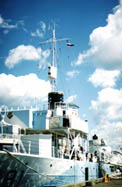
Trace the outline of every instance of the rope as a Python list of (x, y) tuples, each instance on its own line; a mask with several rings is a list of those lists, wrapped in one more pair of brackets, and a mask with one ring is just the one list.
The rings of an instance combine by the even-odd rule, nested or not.
[[(37, 174), (42, 177), (46, 177), (47, 179), (52, 180), (50, 178), (54, 177), (52, 176), (51, 176), (39, 173), (39, 172), (30, 166), (26, 164), (21, 160), (16, 157), (15, 155), (11, 154), (8, 150), (4, 149), (3, 151), (5, 152), (10, 156), (15, 159), (20, 163), (26, 167), (27, 168), (31, 170)], [(55, 181), (56, 183), (56, 181), (60, 183), (64, 182), (62, 181), (64, 180), (54, 179)]]
[(40, 174), (40, 173), (30, 166), (26, 164), (21, 160), (16, 157), (15, 155), (11, 154), (8, 150), (4, 149), (3, 151), (5, 152), (10, 156), (15, 159), (19, 162), (26, 167), (30, 169), (39, 175), (46, 177), (47, 175)]

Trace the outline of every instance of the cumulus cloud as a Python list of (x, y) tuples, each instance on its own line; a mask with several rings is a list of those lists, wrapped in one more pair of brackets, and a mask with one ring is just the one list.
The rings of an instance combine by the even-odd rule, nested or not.
[(102, 120), (106, 119), (107, 120), (116, 120), (121, 119), (122, 121), (122, 101), (121, 103), (122, 99), (122, 89), (118, 90), (119, 89), (109, 88), (105, 88), (103, 89), (99, 92), (98, 93), (98, 97), (96, 101), (93, 100), (91, 103), (92, 108), (98, 112), (99, 110), (99, 119)]
[(112, 146), (117, 144), (118, 143), (122, 142), (122, 135), (121, 137), (122, 131), (122, 93), (122, 89), (116, 89), (112, 88), (108, 87), (110, 88), (105, 88), (98, 92), (98, 96), (96, 100), (92, 100), (91, 105), (91, 109), (93, 109), (94, 110), (96, 115), (95, 116), (96, 128), (91, 131), (91, 133), (95, 133), (99, 135), (101, 137), (105, 138), (110, 145), (110, 142)]
[(12, 49), (9, 51), (9, 55), (5, 61), (5, 65), (9, 68), (11, 69), (12, 68), (17, 64), (24, 60), (31, 61), (35, 61), (39, 60), (37, 61), (42, 60), (44, 63), (48, 57), (50, 53), (49, 50), (44, 51), (43, 52), (41, 48), (35, 48), (34, 46), (30, 45), (26, 46), (24, 45), (20, 45), (14, 49)]
[(107, 19), (107, 23), (106, 26), (102, 27), (99, 27), (93, 30), (93, 31), (90, 35), (89, 43), (91, 47), (90, 49), (84, 52), (79, 54), (77, 61), (74, 63), (77, 65), (81, 64), (85, 61), (92, 61), (96, 66), (97, 67), (101, 67), (107, 69), (122, 69), (122, 44), (121, 46), (122, 40), (122, 1), (120, 1), (120, 3), (114, 10), (113, 14), (109, 14)]
[(79, 75), (80, 71), (74, 70), (72, 71), (66, 73), (68, 74), (66, 74), (68, 79), (70, 79), (74, 77)]
[(73, 96), (69, 96), (66, 101), (68, 103), (72, 103), (77, 97), (77, 95), (71, 95)]
[(120, 71), (118, 70), (113, 70), (109, 71), (101, 69), (96, 69), (94, 73), (89, 77), (89, 81), (96, 87), (98, 86), (107, 87), (111, 87), (115, 86), (116, 81), (117, 79), (120, 75)]
[(15, 64), (17, 64), (23, 60), (39, 60), (40, 56), (39, 55), (41, 52), (41, 48), (36, 49), (36, 48), (30, 45), (26, 46), (22, 45), (18, 46), (17, 48), (13, 49), (12, 48), (9, 52), (9, 55), (6, 60), (5, 63), (6, 66), (10, 68), (13, 68)]
[(103, 137), (105, 141), (106, 140), (107, 145), (111, 146), (114, 150), (115, 149), (119, 150), (120, 146), (122, 146), (122, 122), (107, 122), (103, 125), (104, 124), (97, 126), (96, 127), (96, 128), (91, 130), (90, 132), (90, 136), (93, 136), (93, 134), (97, 134), (101, 140)]
[(43, 102), (47, 100), (47, 95), (50, 90), (51, 92), (51, 87), (49, 81), (45, 81), (38, 78), (36, 74), (30, 74), (23, 76), (16, 77), (16, 76), (10, 74), (8, 75), (4, 74), (0, 74), (0, 104), (2, 105), (7, 104), (7, 105), (12, 107), (23, 106), (31, 106), (35, 104), (35, 99), (39, 102)]

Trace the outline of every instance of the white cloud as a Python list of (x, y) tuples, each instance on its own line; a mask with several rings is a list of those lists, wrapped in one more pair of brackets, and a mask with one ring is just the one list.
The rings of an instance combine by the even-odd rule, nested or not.
[(44, 33), (46, 30), (46, 24), (42, 21), (40, 21), (41, 28)]
[(122, 119), (122, 92), (121, 88), (120, 90), (112, 88), (106, 88), (102, 89), (99, 93), (98, 91), (98, 97), (96, 101), (93, 100), (91, 103), (91, 105), (92, 109), (97, 110), (95, 111), (100, 114), (97, 116), (101, 119), (100, 120), (104, 121), (104, 119), (107, 120), (115, 120)]
[(106, 122), (103, 126), (103, 124), (96, 126), (96, 128), (90, 131), (90, 136), (94, 136), (92, 135), (97, 134), (100, 139), (104, 138), (102, 139), (106, 140), (107, 144), (108, 145), (112, 147), (114, 149), (118, 149), (119, 151), (119, 147), (122, 146), (122, 122)]
[(95, 113), (94, 119), (96, 124), (95, 128), (90, 131), (90, 135), (96, 134), (102, 138), (106, 140), (109, 145), (115, 148), (116, 147), (122, 146), (122, 135), (121, 137), (122, 131), (122, 89), (115, 89), (114, 86), (116, 86), (117, 80), (120, 75), (122, 68), (122, 44), (121, 46), (122, 40), (122, 0), (120, 3), (114, 10), (113, 14), (108, 14), (107, 22), (106, 26), (94, 29), (90, 36), (90, 41), (89, 41), (91, 48), (88, 50), (80, 54), (76, 63), (76, 65), (80, 65), (84, 62), (92, 62), (97, 68), (91, 77), (89, 77), (89, 81), (92, 82), (95, 87), (100, 86), (104, 88), (98, 92), (98, 96), (96, 100), (91, 100), (91, 108)]
[(46, 68), (44, 67), (48, 64), (47, 59), (48, 58), (50, 54), (50, 50), (44, 50), (46, 51), (42, 51), (41, 54), (40, 60), (38, 66), (39, 69), (44, 68)]
[(0, 104), (2, 105), (4, 104), (12, 107), (23, 106), (30, 106), (34, 104), (35, 104), (35, 99), (39, 102), (43, 102), (47, 100), (47, 95), (50, 90), (51, 92), (51, 87), (49, 81), (45, 81), (38, 78), (36, 74), (30, 74), (23, 76), (15, 77), (17, 76), (12, 75), (0, 74)]
[(9, 30), (4, 30), (3, 32), (5, 35), (9, 33)]
[(0, 25), (4, 24), (3, 23), (3, 19), (0, 14)]
[(37, 30), (35, 32), (31, 32), (31, 35), (32, 37), (36, 37), (43, 38), (44, 35), (42, 31), (41, 33), (39, 29), (35, 29)]
[(36, 29), (36, 31), (35, 32), (31, 32), (31, 36), (34, 37), (44, 38), (43, 37), (46, 30), (46, 24), (42, 21), (41, 20), (39, 24), (41, 28), (40, 29)]
[(72, 103), (77, 97), (77, 95), (71, 95), (73, 96), (69, 96), (66, 101), (68, 103)]
[(72, 70), (74, 71), (67, 72), (67, 76), (69, 80), (70, 79), (74, 77), (79, 75), (80, 72), (76, 70)]
[(101, 67), (107, 69), (122, 69), (122, 44), (122, 1), (120, 1), (120, 4), (114, 9), (114, 13), (108, 15), (107, 22), (106, 26), (102, 27), (97, 27), (99, 28), (94, 29), (90, 36), (90, 41), (89, 41), (91, 48), (88, 50), (80, 54), (79, 55), (77, 60), (75, 64), (78, 65), (84, 62), (85, 61), (92, 61), (96, 66), (97, 67)]
[(20, 45), (14, 49), (12, 49), (9, 51), (9, 55), (5, 61), (5, 65), (9, 68), (12, 68), (17, 64), (24, 60), (31, 61), (35, 61), (39, 60), (38, 61), (42, 60), (43, 62), (44, 63), (50, 54), (51, 53), (47, 50), (48, 51), (42, 51), (42, 49), (40, 48), (35, 48), (34, 46), (30, 45), (26, 46), (24, 45)]
[(13, 22), (13, 20), (9, 19), (4, 19), (0, 14), (0, 27), (3, 31), (4, 34), (8, 34), (10, 30), (16, 29), (20, 29), (20, 28), (26, 32), (28, 32), (26, 28), (25, 29), (25, 25), (24, 20), (14, 21), (14, 25)]
[(0, 16), (0, 28), (7, 29), (12, 29), (17, 28), (17, 24), (13, 25), (15, 24), (9, 24), (10, 20), (7, 20), (3, 19), (1, 15)]
[(102, 138), (102, 137), (107, 140), (107, 142), (113, 146), (115, 146), (118, 144), (120, 144), (120, 139), (121, 141), (121, 147), (122, 145), (122, 135), (121, 137), (122, 131), (122, 93), (122, 89), (118, 90), (119, 89), (109, 88), (105, 88), (98, 92), (98, 97), (97, 99), (92, 101), (91, 104), (91, 110), (92, 108), (95, 112), (95, 119), (97, 126), (91, 132), (91, 134), (96, 133)]
[(95, 87), (99, 86), (106, 87), (111, 87), (115, 86), (116, 81), (120, 74), (120, 71), (118, 70), (109, 71), (101, 69), (96, 69), (92, 76), (88, 78), (90, 79), (89, 80)]

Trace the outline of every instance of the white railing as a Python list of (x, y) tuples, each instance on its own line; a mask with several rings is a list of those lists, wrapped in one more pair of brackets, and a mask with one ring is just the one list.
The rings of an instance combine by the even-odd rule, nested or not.
[(20, 135), (18, 134), (0, 134), (0, 139), (20, 139)]

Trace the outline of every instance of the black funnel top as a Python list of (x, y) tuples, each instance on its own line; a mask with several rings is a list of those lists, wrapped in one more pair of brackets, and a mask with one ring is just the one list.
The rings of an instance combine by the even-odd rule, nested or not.
[(55, 103), (64, 102), (64, 96), (62, 92), (50, 92), (48, 95), (48, 109), (54, 109)]

